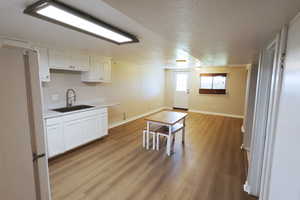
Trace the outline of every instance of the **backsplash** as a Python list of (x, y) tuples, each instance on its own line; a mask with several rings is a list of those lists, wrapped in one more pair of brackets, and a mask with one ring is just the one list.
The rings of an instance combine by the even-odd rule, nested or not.
[(109, 108), (109, 123), (112, 124), (124, 121), (125, 120), (155, 110), (164, 106), (164, 70), (157, 67), (150, 67), (138, 66), (125, 63), (116, 63), (112, 65), (112, 83), (85, 83), (81, 81), (81, 72), (76, 72), (55, 70), (51, 70), (51, 81), (47, 83), (42, 83), (44, 107), (44, 110), (66, 106), (66, 92), (70, 87), (76, 91), (77, 99), (76, 104), (89, 104), (105, 102), (110, 103), (118, 103), (120, 104)]
[(44, 106), (45, 110), (53, 108), (62, 107), (66, 105), (66, 93), (67, 89), (71, 88), (75, 90), (77, 98), (76, 104), (85, 103), (89, 103), (105, 101), (107, 97), (105, 99), (105, 86), (102, 84), (88, 84), (81, 82), (81, 74), (82, 73), (78, 72), (51, 71), (51, 81), (48, 83), (42, 83)]

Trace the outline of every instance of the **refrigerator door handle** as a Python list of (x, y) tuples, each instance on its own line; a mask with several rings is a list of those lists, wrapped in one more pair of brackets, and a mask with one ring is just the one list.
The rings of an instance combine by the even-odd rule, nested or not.
[(33, 153), (33, 162), (36, 162), (37, 160), (46, 156), (45, 153), (41, 154)]

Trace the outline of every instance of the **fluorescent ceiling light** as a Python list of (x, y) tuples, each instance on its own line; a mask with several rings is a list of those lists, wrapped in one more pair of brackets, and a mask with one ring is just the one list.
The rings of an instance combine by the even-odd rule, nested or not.
[(24, 13), (46, 20), (57, 24), (65, 26), (72, 29), (92, 35), (96, 37), (110, 41), (119, 44), (139, 42), (136, 37), (128, 33), (110, 25), (73, 8), (61, 3), (56, 1), (41, 0), (25, 9)]
[(89, 32), (105, 38), (113, 40), (119, 43), (130, 42), (133, 40), (128, 37), (126, 37), (120, 34), (103, 27), (84, 19), (67, 12), (54, 6), (49, 6), (44, 8), (36, 12), (39, 14), (50, 18), (64, 23), (72, 26)]

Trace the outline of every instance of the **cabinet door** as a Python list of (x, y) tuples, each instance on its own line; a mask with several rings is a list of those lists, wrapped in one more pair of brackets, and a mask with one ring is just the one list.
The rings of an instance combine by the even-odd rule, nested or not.
[(62, 153), (65, 151), (64, 138), (63, 128), (62, 123), (58, 123), (56, 124), (50, 125), (46, 127), (47, 138), (47, 142), (48, 156), (50, 158), (54, 156)]
[(47, 48), (43, 48), (37, 47), (38, 55), (39, 68), (40, 80), (44, 82), (49, 82), (50, 80), (50, 76), (49, 61), (48, 50)]
[(90, 66), (90, 63), (89, 56), (77, 53), (72, 53), (70, 56), (70, 63), (71, 61), (70, 65), (75, 67), (74, 71), (75, 70), (80, 71), (88, 71)]
[(85, 55), (79, 55), (78, 58), (78, 64), (80, 71), (88, 71), (90, 67), (90, 60), (89, 56)]
[(111, 80), (111, 62), (109, 59), (105, 58), (100, 58), (96, 57), (92, 56), (94, 57), (90, 57), (90, 67), (89, 71), (82, 74), (82, 81), (87, 82), (110, 82)]
[(70, 66), (69, 61), (70, 59), (68, 54), (64, 51), (53, 50), (49, 50), (49, 65), (50, 69), (61, 69), (68, 70), (72, 69), (72, 66)]
[(95, 58), (95, 57), (91, 59), (91, 63), (92, 67), (91, 76), (92, 79), (90, 80), (94, 80), (99, 81), (103, 80), (103, 68), (101, 60), (99, 58)]
[(73, 120), (69, 121), (65, 121), (64, 124), (64, 137), (66, 150), (69, 150), (79, 146), (83, 144), (85, 140), (85, 138), (83, 134), (83, 130), (81, 122), (83, 120)]
[(108, 117), (107, 113), (103, 113), (100, 115), (101, 121), (100, 119), (101, 123), (100, 127), (101, 131), (101, 135), (104, 136), (108, 135)]
[(106, 61), (104, 62), (103, 63), (103, 80), (106, 82), (110, 82), (111, 80), (111, 61)]
[(101, 137), (102, 136), (101, 133), (100, 124), (101, 126), (101, 119), (99, 115), (93, 115), (95, 116), (86, 117), (86, 118), (82, 120), (82, 125), (84, 133), (83, 132), (85, 139), (85, 143), (92, 141)]

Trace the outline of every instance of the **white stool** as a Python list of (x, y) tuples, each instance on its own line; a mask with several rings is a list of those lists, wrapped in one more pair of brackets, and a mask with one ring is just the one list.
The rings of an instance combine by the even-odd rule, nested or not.
[(162, 127), (161, 125), (151, 124), (149, 130), (149, 136), (147, 136), (147, 130), (146, 126), (143, 130), (143, 147), (147, 149), (149, 149), (149, 144), (150, 134), (152, 137), (152, 149), (155, 150), (156, 148), (156, 133), (157, 135), (156, 131)]
[(174, 146), (175, 136), (176, 133), (182, 130), (182, 143), (184, 143), (184, 125), (180, 123), (177, 123), (171, 127), (171, 131), (169, 131), (169, 127), (165, 126), (164, 126), (157, 130), (156, 138), (157, 136), (156, 142), (157, 142), (156, 146), (156, 150), (159, 150), (160, 142), (160, 136), (166, 137), (167, 139), (167, 149), (166, 151), (169, 156), (171, 155), (171, 141), (173, 144), (172, 146)]

